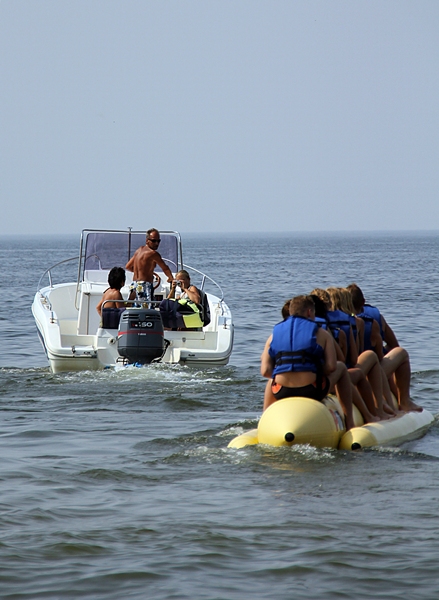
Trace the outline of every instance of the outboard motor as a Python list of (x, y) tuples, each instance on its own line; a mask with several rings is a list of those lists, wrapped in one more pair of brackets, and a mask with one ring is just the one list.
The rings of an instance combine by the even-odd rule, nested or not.
[(133, 308), (128, 308), (123, 312), (120, 320), (117, 345), (119, 354), (127, 359), (131, 363), (147, 364), (163, 355), (165, 346), (164, 341), (164, 329), (159, 311), (153, 309)]

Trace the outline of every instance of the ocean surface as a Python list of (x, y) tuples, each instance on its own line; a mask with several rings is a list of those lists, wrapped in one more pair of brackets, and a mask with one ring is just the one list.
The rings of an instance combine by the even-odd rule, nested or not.
[[(259, 374), (259, 355), (286, 298), (318, 288), (358, 282), (369, 302), (378, 306), (411, 356), (413, 399), (436, 415), (439, 411), (439, 362), (437, 345), (439, 300), (439, 233), (319, 234), (183, 235), (184, 261), (210, 274), (222, 287), (235, 320), (235, 345), (229, 366), (205, 369), (161, 365), (96, 372), (51, 374), (31, 315), (31, 304), (42, 272), (53, 263), (79, 255), (79, 237), (0, 237), (0, 258), (2, 264), (0, 326), (0, 599), (173, 599), (240, 600), (246, 598), (288, 600), (356, 598), (360, 599), (439, 599), (439, 428), (435, 423), (422, 439), (397, 447), (355, 453), (299, 447), (276, 449), (255, 446), (240, 450), (227, 449), (228, 441), (241, 432), (256, 426), (261, 410), (265, 382)], [(62, 276), (76, 281), (76, 263), (66, 264)]]

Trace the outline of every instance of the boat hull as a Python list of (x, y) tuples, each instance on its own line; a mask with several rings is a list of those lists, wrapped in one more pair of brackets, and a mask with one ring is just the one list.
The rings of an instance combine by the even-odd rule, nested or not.
[[(80, 326), (80, 320), (76, 311), (71, 310), (71, 314), (64, 315), (67, 306), (74, 306), (70, 300), (72, 293), (66, 285), (55, 289), (46, 288), (37, 293), (32, 304), (32, 310), (39, 337), (47, 357), (51, 371), (55, 373), (74, 371), (95, 370), (113, 367), (124, 362), (118, 351), (118, 330), (98, 327), (93, 335), (93, 327), (87, 328), (84, 334), (78, 333)], [(233, 348), (234, 328), (230, 312), (224, 301), (218, 309), (219, 303), (216, 298), (212, 303), (212, 323), (204, 331), (166, 331), (164, 336), (166, 341), (166, 350), (159, 362), (173, 364), (179, 364), (195, 367), (218, 366), (227, 365)], [(52, 299), (52, 295), (57, 296), (62, 294), (63, 302), (58, 305)], [(103, 295), (101, 289), (97, 295)]]
[(354, 406), (354, 420), (356, 427), (346, 432), (343, 412), (336, 396), (329, 395), (322, 403), (308, 398), (287, 398), (273, 403), (263, 414), (258, 424), (258, 428), (242, 434), (231, 441), (227, 447), (234, 448), (241, 448), (248, 445), (265, 444), (276, 447), (306, 444), (319, 448), (337, 448), (347, 450), (355, 450), (368, 447), (396, 445), (422, 436), (435, 419), (428, 411), (406, 413), (388, 420), (365, 425), (359, 411)]

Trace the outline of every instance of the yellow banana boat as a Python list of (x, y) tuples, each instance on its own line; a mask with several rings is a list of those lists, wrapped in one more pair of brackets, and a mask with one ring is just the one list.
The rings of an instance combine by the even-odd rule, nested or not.
[(357, 450), (368, 447), (396, 445), (422, 436), (434, 421), (434, 416), (424, 408), (421, 412), (408, 412), (380, 422), (365, 424), (360, 412), (354, 406), (354, 417), (355, 427), (346, 432), (343, 412), (336, 395), (329, 395), (321, 402), (302, 397), (286, 398), (275, 402), (262, 414), (257, 428), (239, 435), (227, 445), (231, 448), (241, 448), (248, 445), (265, 444), (272, 446), (287, 446), (306, 444), (319, 448), (327, 447), (348, 450)]

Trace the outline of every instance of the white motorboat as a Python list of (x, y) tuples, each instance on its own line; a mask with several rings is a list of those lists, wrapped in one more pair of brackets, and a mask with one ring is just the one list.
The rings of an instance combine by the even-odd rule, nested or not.
[[(54, 272), (68, 261), (78, 261), (78, 257), (60, 262), (46, 270), (41, 277), (32, 306), (32, 310), (40, 338), (53, 372), (93, 370), (131, 363), (145, 364), (150, 362), (177, 363), (189, 365), (211, 366), (227, 364), (233, 347), (234, 327), (230, 310), (226, 303), (220, 286), (207, 275), (183, 262), (181, 238), (177, 231), (161, 231), (160, 254), (174, 275), (183, 268), (191, 274), (191, 283), (200, 290), (205, 312), (210, 312), (210, 322), (197, 330), (164, 330), (158, 307), (160, 301), (167, 298), (170, 288), (167, 278), (158, 265), (155, 271), (155, 303), (151, 306), (138, 307), (128, 300), (132, 273), (127, 270), (125, 286), (120, 290), (127, 301), (127, 307), (120, 319), (105, 319), (105, 308), (101, 319), (96, 307), (108, 285), (108, 273), (113, 266), (124, 267), (137, 248), (145, 244), (146, 232), (130, 230), (120, 231), (86, 229), (81, 232), (77, 282), (53, 284)], [(150, 354), (143, 350), (152, 343), (153, 348)]]

